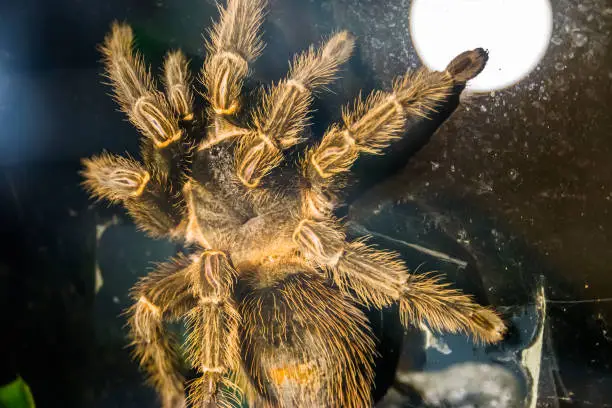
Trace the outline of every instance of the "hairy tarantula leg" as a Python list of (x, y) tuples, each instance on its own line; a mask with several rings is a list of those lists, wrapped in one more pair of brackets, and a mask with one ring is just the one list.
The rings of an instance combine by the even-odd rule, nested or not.
[(175, 341), (172, 335), (166, 331), (162, 322), (162, 314), (160, 308), (149, 301), (145, 296), (141, 296), (135, 305), (131, 308), (129, 321), (130, 335), (133, 339), (134, 353), (139, 362), (140, 366), (145, 368), (149, 375), (150, 379), (160, 396), (163, 408), (185, 407), (184, 380), (180, 372), (179, 358), (174, 345)]
[[(347, 244), (345, 240), (345, 235), (338, 226), (329, 221), (319, 221), (304, 219), (298, 225), (293, 234), (293, 238), (306, 258), (327, 271), (331, 274), (335, 283), (343, 292), (348, 293), (351, 289), (355, 292), (353, 296), (366, 306), (380, 308), (387, 306), (394, 302), (400, 297), (402, 284), (405, 279), (405, 269), (396, 268), (396, 264), (392, 262), (390, 255), (384, 252), (367, 251), (368, 247), (359, 242)], [(348, 267), (355, 270), (348, 276), (343, 273), (348, 265), (355, 263), (353, 253), (361, 253), (359, 267)]]
[(135, 357), (146, 371), (152, 384), (158, 392), (164, 408), (186, 407), (184, 391), (184, 379), (180, 372), (180, 361), (177, 351), (176, 340), (172, 334), (165, 329), (163, 319), (175, 320), (181, 317), (197, 303), (189, 290), (185, 269), (191, 263), (185, 258), (178, 258), (170, 262), (162, 264), (154, 272), (140, 280), (135, 286), (131, 294), (136, 303), (127, 312), (129, 316), (128, 321)]
[(240, 361), (238, 332), (240, 317), (231, 296), (236, 278), (236, 273), (224, 252), (213, 250), (207, 250), (194, 259), (188, 273), (188, 280), (191, 293), (197, 300), (197, 306), (187, 314), (187, 320), (190, 331), (187, 341), (188, 349), (188, 360), (201, 376), (190, 385), (189, 398), (194, 407), (210, 407), (215, 406), (232, 407), (232, 401), (236, 400), (241, 391), (232, 378), (239, 369)]
[(114, 22), (111, 28), (111, 32), (107, 35), (101, 48), (104, 57), (106, 72), (113, 86), (115, 97), (130, 120), (143, 133), (142, 154), (145, 166), (165, 187), (158, 193), (164, 193), (166, 200), (175, 205), (181, 204), (176, 193), (179, 189), (184, 171), (181, 164), (184, 157), (188, 152), (182, 143), (183, 131), (179, 126), (178, 119), (179, 115), (188, 116), (191, 109), (191, 96), (189, 88), (186, 60), (179, 51), (167, 56), (164, 66), (165, 76), (164, 80), (171, 104), (166, 98), (163, 93), (159, 92), (149, 70), (140, 54), (134, 50), (134, 38), (132, 30), (128, 25)]
[[(485, 66), (488, 59), (488, 53), (483, 49), (477, 49), (473, 51), (466, 51), (453, 59), (446, 69), (453, 77), (455, 84), (452, 91), (447, 98), (436, 106), (436, 113), (427, 117), (420, 117), (414, 118), (407, 123), (403, 133), (405, 136), (393, 143), (393, 148), (386, 151), (384, 155), (376, 157), (369, 157), (366, 165), (351, 168), (350, 173), (343, 177), (341, 182), (348, 187), (342, 189), (342, 195), (343, 201), (348, 203), (353, 202), (375, 185), (404, 168), (408, 159), (419, 151), (429, 143), (439, 127), (452, 115), (460, 104), (460, 99), (466, 87), (467, 81), (478, 75)], [(316, 190), (309, 196), (323, 198)], [(347, 206), (336, 214), (341, 215), (346, 211)], [(348, 179), (353, 180), (360, 180), (356, 183), (347, 183)], [(336, 191), (340, 183), (336, 182)], [(331, 201), (327, 202), (331, 205), (335, 204)], [(376, 171), (372, 171), (375, 167)]]
[(341, 64), (350, 57), (354, 44), (354, 37), (344, 30), (332, 36), (320, 49), (316, 50), (312, 47), (295, 58), (291, 66), (288, 77), (274, 86), (265, 94), (261, 107), (252, 115), (256, 131), (241, 139), (236, 155), (236, 167), (239, 178), (245, 186), (252, 188), (257, 186), (262, 178), (282, 161), (281, 151), (302, 141), (299, 136), (307, 122), (307, 115), (314, 91), (329, 84), (335, 77)]
[(82, 161), (84, 168), (81, 174), (85, 177), (84, 185), (93, 197), (107, 199), (112, 202), (122, 202), (138, 226), (154, 237), (172, 235), (174, 230), (179, 224), (181, 217), (180, 210), (174, 207), (168, 200), (165, 186), (139, 163), (132, 159), (106, 153)]
[(192, 264), (192, 260), (182, 254), (165, 262), (157, 265), (154, 271), (139, 279), (132, 292), (132, 299), (139, 300), (141, 296), (145, 296), (150, 302), (158, 307), (162, 313), (164, 319), (173, 322), (183, 318), (188, 311), (197, 305), (197, 299), (192, 295), (187, 278), (188, 267)]
[(181, 139), (182, 131), (178, 125), (178, 121), (166, 99), (157, 89), (149, 71), (141, 55), (133, 50), (134, 39), (132, 30), (127, 24), (112, 23), (111, 31), (105, 38), (104, 43), (101, 48), (104, 58), (106, 73), (110, 79), (114, 89), (116, 99), (133, 124), (158, 148), (163, 148)]
[(239, 137), (250, 131), (232, 124), (225, 118), (237, 113), (240, 108), (240, 94), (243, 82), (249, 71), (249, 65), (260, 55), (264, 45), (261, 39), (260, 29), (263, 19), (266, 0), (229, 0), (226, 9), (220, 8), (221, 19), (215, 24), (210, 32), (211, 40), (205, 45), (209, 52), (201, 73), (201, 80), (207, 91), (205, 95), (212, 108), (212, 125), (207, 137), (199, 146), (197, 150), (203, 150), (223, 140)]
[(472, 297), (456, 289), (450, 288), (448, 283), (443, 283), (441, 276), (421, 275), (410, 274), (405, 284), (400, 301), (400, 316), (405, 327), (411, 324), (416, 325), (420, 322), (426, 321), (433, 330), (455, 333), (462, 332), (472, 336), (477, 342), (486, 343), (493, 343), (501, 341), (507, 329), (503, 321), (497, 313), (491, 309), (482, 306), (475, 302)]
[(408, 270), (395, 253), (376, 250), (368, 246), (362, 241), (356, 241), (346, 244), (344, 234), (330, 222), (307, 220), (302, 220), (296, 229), (293, 238), (308, 259), (327, 271), (334, 282), (343, 292), (365, 306), (381, 308), (399, 300), (402, 320), (405, 326), (425, 321), (435, 330), (454, 332), (463, 332), (482, 342), (495, 342), (501, 340), (506, 326), (496, 313), (474, 302), (471, 297), (442, 283), (436, 278), (408, 274)]
[(164, 82), (167, 98), (175, 112), (184, 121), (190, 121), (194, 119), (193, 106), (193, 96), (191, 90), (191, 79), (188, 62), (184, 54), (179, 50), (167, 53), (164, 62), (163, 70), (164, 74)]
[(206, 96), (216, 116), (221, 117), (234, 114), (239, 110), (240, 104), (239, 99), (243, 81), (249, 72), (249, 66), (261, 53), (264, 46), (261, 38), (260, 29), (263, 19), (266, 0), (228, 0), (226, 8), (219, 7), (220, 19), (210, 30), (210, 41), (205, 44), (209, 54), (203, 66), (201, 74), (201, 80), (207, 91)]
[(486, 53), (481, 49), (463, 53), (453, 60), (445, 72), (433, 72), (423, 68), (412, 74), (406, 74), (395, 81), (392, 92), (375, 91), (364, 101), (359, 100), (352, 106), (343, 110), (343, 126), (332, 126), (325, 134), (318, 146), (308, 150), (301, 166), (307, 185), (302, 191), (303, 211), (310, 217), (321, 219), (330, 213), (334, 205), (325, 195), (333, 195), (335, 180), (347, 172), (361, 153), (381, 155), (384, 149), (394, 140), (401, 137), (408, 120), (425, 117), (436, 109), (437, 105), (446, 99), (455, 85), (473, 77), (483, 68), (486, 61)]
[(309, 107), (312, 97), (312, 93), (318, 88), (324, 87), (334, 80), (341, 64), (348, 60), (354, 47), (354, 37), (346, 31), (341, 31), (332, 36), (317, 50), (312, 46), (306, 51), (296, 56), (290, 68), (288, 77), (271, 88), (264, 97), (261, 108), (254, 113), (253, 119), (260, 136), (275, 141), (283, 150), (301, 142), (299, 135), (305, 126)]
[(500, 341), (506, 329), (502, 320), (494, 311), (478, 304), (470, 296), (451, 288), (438, 277), (431, 277), (424, 275), (409, 274), (407, 268), (395, 253), (377, 250), (367, 246), (362, 240), (348, 243), (343, 255), (331, 270), (331, 275), (335, 283), (344, 291), (352, 293), (364, 304), (379, 307), (390, 299), (399, 300), (401, 320), (404, 326), (417, 325), (422, 322), (427, 322), (430, 327), (437, 331), (454, 333), (459, 332), (472, 336), (477, 342), (490, 343)]

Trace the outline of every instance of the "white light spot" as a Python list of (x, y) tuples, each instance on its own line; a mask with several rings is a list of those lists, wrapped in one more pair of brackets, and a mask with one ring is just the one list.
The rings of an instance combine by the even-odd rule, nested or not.
[(514, 84), (530, 73), (537, 65), (546, 52), (552, 33), (552, 10), (549, 0), (414, 0), (410, 13), (410, 27), (413, 44), (423, 63), (431, 69), (444, 70), (447, 64), (457, 55), (464, 51), (480, 47), (489, 50), (489, 59), (486, 69), (468, 84), (468, 89), (478, 92), (485, 92), (501, 89)]

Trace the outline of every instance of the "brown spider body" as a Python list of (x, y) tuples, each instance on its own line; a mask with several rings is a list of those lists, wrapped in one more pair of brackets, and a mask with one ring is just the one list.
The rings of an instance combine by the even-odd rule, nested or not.
[[(360, 307), (382, 308), (398, 302), (404, 326), (427, 322), (434, 330), (462, 331), (484, 342), (499, 341), (506, 327), (496, 313), (477, 304), (469, 297), (428, 275), (411, 275), (396, 254), (367, 246), (365, 239), (347, 241), (342, 223), (334, 217), (347, 172), (360, 154), (379, 154), (399, 136), (411, 118), (427, 116), (457, 86), (477, 75), (486, 63), (486, 54), (480, 49), (460, 54), (442, 73), (423, 70), (398, 78), (389, 92), (378, 91), (343, 111), (343, 124), (331, 126), (318, 144), (309, 148), (293, 174), (283, 164), (283, 151), (301, 142), (314, 92), (330, 83), (351, 53), (354, 40), (346, 31), (331, 36), (319, 49), (311, 48), (295, 58), (287, 77), (266, 90), (258, 108), (244, 121), (242, 84), (262, 46), (259, 34), (264, 5), (263, 0), (230, 0), (213, 29), (201, 78), (207, 103), (204, 132), (197, 132), (199, 117), (194, 112), (188, 63), (179, 50), (168, 54), (164, 64), (164, 94), (159, 91), (141, 56), (134, 52), (132, 32), (127, 25), (114, 24), (102, 47), (108, 74), (121, 107), (143, 135), (142, 162), (107, 154), (84, 160), (86, 185), (95, 196), (123, 203), (138, 225), (153, 236), (180, 240), (193, 250), (161, 265), (137, 284), (133, 292), (135, 304), (128, 312), (135, 355), (159, 393), (163, 407), (204, 406), (229, 406), (242, 392), (251, 405), (277, 407), (304, 406), (362, 407), (370, 405), (375, 341)], [(186, 386), (181, 371), (181, 350), (165, 322), (184, 320), (189, 332), (184, 350), (188, 364), (198, 372), (198, 378)]]

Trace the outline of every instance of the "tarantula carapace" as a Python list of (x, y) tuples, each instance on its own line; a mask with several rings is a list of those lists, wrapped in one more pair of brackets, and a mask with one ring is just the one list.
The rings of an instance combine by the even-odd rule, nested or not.
[[(453, 89), (479, 74), (488, 59), (482, 48), (460, 54), (442, 73), (422, 69), (398, 78), (390, 91), (377, 91), (343, 110), (343, 123), (329, 127), (320, 141), (308, 148), (292, 174), (282, 164), (284, 151), (303, 141), (313, 95), (331, 82), (353, 50), (354, 38), (345, 31), (335, 33), (317, 49), (311, 48), (294, 58), (287, 77), (262, 92), (258, 108), (246, 113), (242, 85), (263, 46), (260, 35), (265, 0), (229, 0), (211, 31), (201, 75), (205, 105), (202, 116), (195, 112), (188, 62), (180, 50), (167, 54), (163, 65), (164, 94), (159, 91), (141, 55), (133, 50), (133, 33), (128, 25), (115, 23), (102, 46), (107, 73), (120, 106), (143, 135), (142, 162), (105, 153), (84, 161), (85, 184), (94, 196), (123, 203), (138, 225), (153, 236), (181, 240), (189, 250), (140, 280), (133, 292), (135, 303), (129, 311), (129, 326), (136, 356), (158, 392), (164, 407), (228, 405), (241, 394), (252, 404), (266, 406), (309, 406), (364, 407), (370, 405), (375, 341), (361, 307), (383, 308), (398, 301), (404, 326), (427, 322), (432, 329), (470, 334), (479, 341), (498, 342), (506, 329), (497, 314), (431, 275), (410, 274), (397, 254), (368, 246), (365, 238), (347, 241), (342, 222), (334, 216), (346, 177), (359, 154), (381, 154), (392, 141), (402, 137), (406, 122), (434, 111)], [(185, 359), (199, 376), (186, 385), (182, 372), (182, 352), (165, 323), (184, 319), (188, 330)]]

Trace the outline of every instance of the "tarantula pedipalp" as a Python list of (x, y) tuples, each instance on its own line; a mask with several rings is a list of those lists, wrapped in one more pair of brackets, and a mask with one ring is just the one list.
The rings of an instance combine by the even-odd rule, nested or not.
[[(470, 334), (483, 342), (500, 340), (506, 327), (497, 314), (432, 276), (410, 274), (396, 254), (368, 246), (364, 239), (348, 242), (341, 222), (334, 217), (344, 179), (360, 154), (379, 154), (402, 134), (408, 120), (431, 113), (457, 84), (463, 84), (481, 71), (486, 62), (486, 53), (480, 48), (457, 56), (443, 72), (419, 71), (398, 78), (389, 92), (378, 91), (343, 111), (343, 124), (330, 126), (319, 143), (308, 149), (293, 177), (279, 171), (285, 150), (301, 142), (314, 93), (335, 79), (340, 65), (350, 57), (355, 40), (346, 32), (338, 32), (317, 49), (311, 48), (294, 59), (287, 77), (266, 90), (258, 108), (243, 122), (242, 84), (263, 46), (259, 35), (265, 0), (229, 0), (211, 31), (207, 57), (201, 75), (207, 106), (202, 120), (195, 113), (188, 62), (180, 51), (168, 53), (163, 66), (165, 94), (159, 91), (140, 54), (133, 50), (133, 34), (128, 25), (114, 23), (102, 47), (107, 73), (121, 107), (142, 134), (142, 162), (108, 154), (84, 160), (85, 184), (94, 196), (123, 203), (138, 225), (153, 236), (181, 240), (192, 248), (189, 255), (180, 255), (139, 281), (133, 292), (135, 304), (129, 311), (129, 323), (135, 354), (161, 397), (163, 407), (229, 405), (242, 390), (251, 404), (269, 406), (320, 406), (363, 407), (369, 405), (373, 373), (374, 339), (360, 306), (382, 308), (398, 301), (404, 326), (426, 321), (433, 329)], [(183, 319), (187, 322), (186, 359), (200, 376), (186, 387), (181, 371), (181, 351), (165, 322)]]

